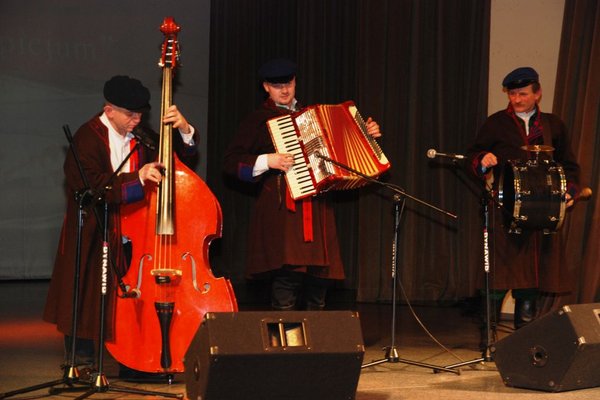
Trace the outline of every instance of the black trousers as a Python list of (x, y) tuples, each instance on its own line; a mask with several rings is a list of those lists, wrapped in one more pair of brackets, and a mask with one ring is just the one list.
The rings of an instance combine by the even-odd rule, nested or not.
[(325, 306), (325, 302), (327, 291), (329, 284), (329, 280), (317, 277), (301, 272), (295, 271), (291, 268), (286, 266), (275, 272), (273, 278), (271, 286), (271, 304), (273, 309), (282, 311), (303, 309), (310, 310), (323, 310)]
[[(76, 338), (75, 349), (75, 366), (92, 367), (95, 363), (96, 344), (93, 339)], [(72, 337), (68, 335), (64, 335), (65, 357), (65, 363), (69, 363), (71, 359)]]

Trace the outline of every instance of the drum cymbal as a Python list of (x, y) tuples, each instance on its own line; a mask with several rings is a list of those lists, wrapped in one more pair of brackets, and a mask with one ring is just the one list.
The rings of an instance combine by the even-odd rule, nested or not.
[(551, 152), (555, 150), (555, 148), (551, 146), (547, 145), (523, 145), (525, 146), (521, 146), (521, 149), (532, 152)]

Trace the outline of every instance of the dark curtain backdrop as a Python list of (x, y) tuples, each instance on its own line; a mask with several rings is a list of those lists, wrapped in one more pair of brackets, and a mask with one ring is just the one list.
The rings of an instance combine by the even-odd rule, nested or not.
[[(463, 152), (486, 117), (490, 0), (407, 1), (361, 0), (276, 1), (272, 0), (218, 0), (211, 3), (211, 23), (208, 164), (208, 182), (221, 202), (224, 218), (223, 237), (211, 247), (211, 264), (216, 274), (222, 274), (232, 279), (239, 301), (252, 301), (264, 294), (259, 285), (244, 281), (244, 266), (248, 223), (255, 188), (228, 179), (221, 174), (222, 156), (242, 117), (258, 106), (264, 97), (255, 72), (263, 62), (274, 57), (288, 57), (298, 62), (297, 97), (303, 104), (332, 103), (353, 99), (364, 117), (371, 116), (379, 122), (384, 136), (380, 142), (393, 167), (381, 180), (401, 186), (409, 195), (458, 215), (456, 220), (406, 196), (399, 232), (397, 271), (409, 298), (416, 301), (438, 302), (452, 301), (475, 293), (477, 268), (482, 268), (482, 254), (479, 188), (465, 177), (460, 167), (447, 160), (429, 160), (425, 154), (430, 147), (445, 152)], [(360, 301), (387, 301), (391, 296), (392, 253), (394, 210), (393, 193), (385, 188), (370, 186), (360, 191), (336, 193), (336, 212), (347, 279), (336, 286), (331, 296), (349, 296)]]
[(570, 266), (572, 272), (577, 278), (577, 289), (574, 293), (554, 299), (554, 305), (596, 302), (600, 301), (600, 137), (600, 6), (596, 0), (566, 0), (565, 11), (553, 111), (563, 118), (572, 133), (573, 148), (582, 168), (582, 185), (590, 187), (594, 194), (589, 202), (580, 202), (572, 211), (563, 229), (567, 259), (574, 261)]

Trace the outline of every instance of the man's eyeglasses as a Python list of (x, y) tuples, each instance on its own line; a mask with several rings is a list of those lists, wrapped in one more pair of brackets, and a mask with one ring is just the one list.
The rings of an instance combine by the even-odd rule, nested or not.
[(140, 118), (142, 117), (142, 112), (137, 112), (131, 111), (127, 109), (113, 105), (111, 103), (111, 107), (125, 115), (127, 118), (132, 119), (137, 117)]

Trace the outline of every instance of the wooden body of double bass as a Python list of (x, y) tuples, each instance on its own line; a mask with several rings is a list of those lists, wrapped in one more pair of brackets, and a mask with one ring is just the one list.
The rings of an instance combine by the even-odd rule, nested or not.
[[(106, 343), (106, 347), (116, 360), (133, 369), (150, 372), (183, 372), (183, 357), (206, 312), (211, 311), (238, 311), (234, 293), (228, 280), (214, 277), (209, 267), (208, 252), (210, 242), (221, 235), (222, 217), (219, 203), (204, 181), (175, 157), (175, 187), (176, 195), (174, 219), (176, 230), (170, 245), (160, 250), (166, 251), (172, 272), (163, 265), (157, 265), (156, 260), (164, 258), (166, 254), (158, 255), (153, 252), (155, 241), (156, 188), (148, 193), (145, 201), (127, 206), (122, 213), (122, 233), (132, 239), (132, 263), (128, 272), (123, 279), (126, 285), (141, 293), (139, 298), (118, 298), (116, 303), (114, 340)], [(168, 327), (169, 346), (171, 365), (165, 368), (161, 363), (164, 355), (163, 335), (155, 302), (173, 303), (172, 317)], [(173, 280), (165, 286), (155, 283), (161, 273)]]

